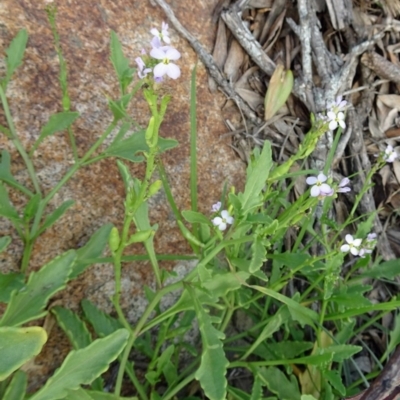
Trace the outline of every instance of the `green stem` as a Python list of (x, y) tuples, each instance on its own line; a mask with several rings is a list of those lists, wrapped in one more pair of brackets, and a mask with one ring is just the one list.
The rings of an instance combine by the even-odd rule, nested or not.
[(168, 393), (163, 397), (162, 396), (162, 400), (169, 400), (173, 398), (178, 392), (186, 387), (190, 382), (194, 380), (195, 376), (195, 373), (192, 373), (184, 379), (177, 385)]
[(0, 84), (0, 96), (3, 106), (4, 111), (11, 135), (9, 137), (12, 141), (14, 145), (23, 159), (28, 171), (31, 180), (33, 185), (36, 192), (37, 193), (41, 194), (41, 190), (37, 176), (35, 172), (33, 164), (28, 156), (17, 135), (15, 127), (10, 111), (7, 99), (4, 91), (2, 86)]

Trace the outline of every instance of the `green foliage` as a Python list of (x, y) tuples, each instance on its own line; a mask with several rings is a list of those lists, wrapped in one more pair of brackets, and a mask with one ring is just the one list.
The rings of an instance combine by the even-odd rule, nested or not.
[(300, 400), (300, 394), (298, 386), (293, 376), (289, 380), (286, 376), (281, 370), (275, 367), (270, 367), (268, 368), (261, 368), (257, 371), (257, 375), (263, 384), (268, 387), (271, 392), (277, 395), (280, 400)]
[(77, 254), (71, 250), (56, 258), (41, 268), (38, 272), (34, 272), (30, 274), (27, 284), (22, 289), (13, 292), (6, 310), (0, 321), (0, 326), (18, 326), (31, 320), (43, 317), (46, 313), (45, 308), (49, 299), (58, 291), (64, 288), (67, 281)]
[(5, 236), (0, 238), (0, 253), (4, 251), (11, 242), (11, 237), (9, 236)]
[(7, 387), (6, 391), (1, 400), (22, 400), (24, 399), (27, 386), (27, 376), (25, 372), (21, 371), (17, 371), (13, 376), (10, 382)]
[(47, 340), (47, 335), (44, 329), (40, 327), (17, 328), (13, 327), (0, 327), (0, 381), (5, 379), (20, 367), (39, 353)]
[(2, 82), (1, 82), (3, 87), (6, 87), (9, 81), (17, 68), (21, 65), (27, 42), (28, 38), (28, 34), (26, 29), (21, 29), (12, 41), (10, 45), (6, 50), (6, 75)]
[(71, 351), (61, 366), (39, 391), (32, 396), (30, 400), (55, 400), (64, 398), (69, 391), (78, 389), (82, 385), (89, 384), (97, 377), (108, 369), (109, 364), (117, 358), (125, 346), (129, 335), (128, 331), (124, 329), (120, 329), (104, 338), (95, 340), (93, 343), (83, 349)]
[(0, 274), (0, 302), (7, 303), (9, 302), (11, 295), (13, 291), (17, 291), (23, 288), (25, 278), (24, 274), (20, 273), (11, 273), (6, 274)]

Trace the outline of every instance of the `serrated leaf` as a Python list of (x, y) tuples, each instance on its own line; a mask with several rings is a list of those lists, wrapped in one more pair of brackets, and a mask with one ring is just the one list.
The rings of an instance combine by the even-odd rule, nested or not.
[(211, 400), (224, 400), (226, 396), (227, 383), (226, 372), (229, 362), (226, 357), (223, 348), (223, 344), (221, 340), (225, 338), (224, 333), (216, 329), (212, 324), (210, 316), (206, 313), (202, 305), (197, 298), (193, 289), (189, 289), (195, 307), (197, 318), (199, 322), (199, 329), (201, 334), (203, 347), (200, 366), (195, 373), (195, 377), (199, 382), (206, 396)]
[[(123, 140), (116, 143), (111, 144), (106, 150), (104, 154), (108, 156), (115, 157), (119, 157), (134, 162), (140, 162), (144, 161), (144, 157), (142, 154), (138, 155), (137, 153), (149, 152), (149, 148), (146, 142), (145, 137), (145, 131), (141, 130), (133, 134), (128, 138)], [(177, 146), (178, 142), (173, 139), (167, 139), (159, 137), (158, 143), (159, 153), (164, 152)]]
[(46, 216), (44, 221), (35, 237), (39, 236), (42, 233), (54, 224), (57, 220), (61, 218), (62, 216), (67, 210), (69, 208), (75, 203), (73, 200), (68, 200), (64, 202), (59, 207), (50, 214)]
[(334, 388), (344, 397), (346, 393), (346, 389), (338, 372), (338, 371), (327, 370), (322, 372), (324, 377), (332, 386)]
[(11, 78), (15, 70), (21, 65), (27, 42), (28, 38), (28, 34), (26, 29), (21, 29), (18, 33), (9, 46), (6, 51), (7, 56), (6, 59), (6, 83)]
[(266, 260), (266, 252), (267, 254), (265, 242), (262, 238), (256, 236), (251, 246), (252, 255), (251, 260), (249, 266), (249, 272), (253, 274), (259, 270), (262, 266)]
[(64, 398), (68, 393), (69, 390), (75, 390), (84, 384), (89, 384), (95, 379), (109, 368), (109, 364), (115, 360), (125, 347), (130, 333), (125, 329), (121, 329), (104, 338), (95, 340), (91, 345), (79, 350), (74, 350), (70, 352), (59, 369), (57, 369), (53, 376), (47, 380), (46, 384), (29, 399), (32, 400), (55, 400)]
[(27, 376), (25, 372), (18, 370), (13, 376), (11, 381), (8, 385), (5, 393), (1, 400), (23, 400), (25, 397), (27, 386)]
[(265, 141), (261, 154), (256, 155), (256, 159), (250, 164), (247, 170), (247, 177), (244, 192), (238, 195), (241, 202), (241, 207), (243, 214), (247, 214), (252, 209), (260, 204), (260, 196), (265, 184), (272, 166), (272, 160), (271, 145), (269, 141)]
[(279, 369), (275, 367), (270, 367), (268, 368), (259, 368), (257, 376), (259, 376), (264, 385), (267, 386), (270, 391), (278, 395), (279, 400), (300, 400), (301, 395), (298, 387), (295, 380), (289, 380), (283, 372)]
[(286, 342), (267, 343), (269, 344), (264, 343), (259, 346), (254, 350), (254, 354), (255, 354), (261, 357), (265, 360), (292, 359), (300, 355), (313, 348), (313, 343), (309, 342), (285, 341)]
[(41, 199), (42, 199), (40, 194), (38, 193), (33, 196), (30, 199), (24, 208), (23, 215), (23, 219), (26, 221), (30, 221), (35, 215), (38, 209)]
[[(11, 237), (9, 236), (4, 236), (0, 238), (0, 253), (4, 251), (11, 242)], [(1, 295), (1, 290), (0, 292), (0, 297)]]
[(22, 221), (17, 211), (11, 203), (6, 189), (2, 183), (0, 183), (0, 216), (4, 216), (15, 224), (20, 224), (23, 222)]
[(395, 317), (394, 325), (392, 330), (390, 332), (390, 338), (389, 343), (383, 357), (381, 358), (385, 359), (397, 346), (400, 342), (400, 314), (397, 314)]
[(94, 329), (97, 335), (101, 337), (107, 336), (111, 334), (121, 328), (122, 328), (122, 324), (117, 320), (111, 317), (107, 314), (100, 310), (95, 306), (88, 300), (84, 299), (81, 303), (82, 308), (84, 312), (86, 319), (90, 322)]
[(17, 326), (32, 320), (43, 317), (46, 313), (45, 308), (50, 297), (60, 290), (64, 288), (76, 257), (75, 251), (71, 250), (57, 257), (44, 266), (38, 272), (32, 272), (25, 287), (18, 291), (13, 292), (7, 308), (0, 322), (0, 326)]
[(82, 320), (72, 311), (67, 309), (60, 306), (56, 306), (51, 309), (51, 311), (55, 316), (60, 327), (64, 331), (72, 345), (75, 350), (83, 348), (87, 346), (92, 342), (92, 338), (86, 326)]
[(362, 272), (363, 273), (357, 277), (360, 278), (368, 277), (372, 278), (377, 279), (383, 278), (392, 280), (396, 276), (400, 275), (400, 264), (398, 259), (394, 259), (382, 263), (372, 268)]
[(27, 327), (23, 328), (7, 327), (0, 327), (0, 381), (5, 379), (24, 364), (38, 354), (47, 340), (47, 335), (45, 330), (40, 327)]
[(362, 347), (354, 345), (347, 345), (343, 344), (341, 345), (332, 345), (326, 348), (318, 349), (318, 354), (332, 354), (333, 356), (332, 361), (337, 362), (341, 362), (349, 358), (353, 355), (356, 354), (362, 350)]
[(1, 274), (0, 272), (0, 302), (4, 303), (8, 303), (10, 299), (11, 293), (15, 290), (20, 290), (24, 286), (25, 276), (23, 273), (15, 273)]
[(184, 210), (186, 211), (182, 211), (182, 215), (184, 219), (188, 222), (193, 224), (196, 223), (206, 224), (210, 225), (210, 219), (209, 219), (202, 214), (201, 213), (189, 210)]
[(74, 279), (80, 274), (89, 266), (93, 264), (93, 260), (102, 256), (103, 252), (107, 245), (110, 233), (113, 226), (110, 222), (101, 227), (91, 236), (89, 240), (84, 246), (77, 250), (76, 249), (77, 258), (74, 264), (71, 272), (70, 279)]
[(69, 128), (73, 123), (80, 115), (79, 112), (66, 111), (57, 113), (50, 116), (49, 120), (41, 130), (39, 137), (36, 141), (33, 147), (32, 151), (34, 151), (46, 137), (65, 130)]

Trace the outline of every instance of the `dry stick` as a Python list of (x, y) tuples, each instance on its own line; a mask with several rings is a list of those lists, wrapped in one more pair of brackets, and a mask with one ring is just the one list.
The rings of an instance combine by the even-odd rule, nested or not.
[(161, 8), (162, 8), (167, 17), (179, 34), (188, 41), (197, 54), (199, 58), (208, 70), (211, 76), (217, 83), (229, 98), (235, 101), (238, 106), (250, 121), (257, 125), (258, 125), (262, 122), (247, 104), (235, 91), (231, 85), (226, 79), (216, 64), (213, 58), (204, 48), (201, 44), (192, 34), (187, 31), (176, 17), (173, 11), (167, 3), (163, 0), (152, 0)]

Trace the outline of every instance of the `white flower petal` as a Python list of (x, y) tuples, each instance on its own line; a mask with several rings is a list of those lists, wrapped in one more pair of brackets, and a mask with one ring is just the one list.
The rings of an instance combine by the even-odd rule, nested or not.
[(337, 120), (332, 120), (329, 124), (329, 129), (333, 131), (334, 130), (337, 128), (338, 124), (336, 121)]
[(348, 244), (352, 244), (353, 242), (353, 236), (349, 234), (348, 233), (345, 237), (345, 239)]
[(170, 37), (164, 34), (163, 35), (163, 41), (168, 44), (172, 43), (171, 42)]
[(152, 28), (150, 32), (151, 32), (151, 34), (158, 37), (160, 36), (160, 32), (155, 28)]
[(346, 178), (343, 178), (339, 184), (339, 187), (345, 187), (348, 183), (349, 185), (350, 181), (349, 178), (345, 177)]
[(323, 194), (330, 195), (332, 192), (333, 191), (331, 187), (327, 184), (324, 183), (320, 185), (320, 190), (321, 194)]
[(230, 217), (226, 218), (226, 222), (231, 225), (234, 223), (234, 218), (232, 216), (228, 216)]
[(215, 226), (219, 226), (222, 222), (222, 218), (220, 217), (215, 217), (212, 221), (213, 225)]
[(311, 192), (310, 193), (312, 197), (318, 197), (320, 194), (320, 190), (319, 186), (316, 185), (311, 188)]
[(354, 239), (353, 244), (353, 246), (359, 247), (361, 245), (362, 241), (362, 239)]
[(344, 120), (339, 120), (339, 124), (342, 129), (345, 129), (346, 128), (346, 124), (345, 124)]
[(218, 228), (220, 229), (218, 230), (224, 231), (227, 227), (227, 226), (225, 222), (221, 222), (223, 223), (219, 224)]
[(343, 112), (339, 112), (337, 115), (337, 119), (340, 120), (344, 120), (345, 118), (345, 116)]
[(168, 65), (163, 63), (159, 63), (154, 67), (154, 71), (153, 71), (155, 79), (163, 76), (167, 73), (168, 67)]
[(176, 65), (172, 63), (169, 63), (167, 66), (167, 74), (170, 78), (175, 79), (179, 78), (181, 73), (180, 72), (180, 68)]
[(348, 252), (350, 250), (350, 246), (347, 244), (345, 244), (341, 246), (340, 250), (343, 252)]
[(153, 48), (150, 52), (150, 56), (156, 59), (158, 59), (162, 60), (166, 58), (166, 54), (162, 49), (157, 47), (153, 47)]
[(170, 46), (166, 52), (166, 57), (170, 60), (178, 60), (181, 56), (180, 52), (174, 48), (171, 47)]
[(312, 185), (316, 184), (318, 180), (317, 177), (314, 176), (310, 176), (312, 177), (309, 177), (306, 179), (306, 183), (310, 185)]
[(327, 114), (327, 118), (328, 116), (329, 120), (336, 120), (336, 114), (332, 111), (328, 111)]
[(326, 177), (323, 173), (319, 173), (321, 174), (318, 174), (317, 178), (320, 183), (321, 181), (321, 183), (326, 181), (327, 179), (327, 175)]
[(359, 254), (359, 249), (354, 247), (351, 247), (350, 250), (351, 253), (356, 256)]

